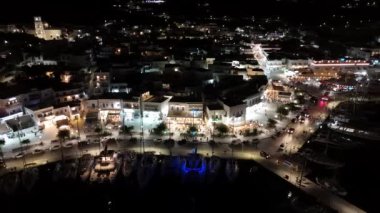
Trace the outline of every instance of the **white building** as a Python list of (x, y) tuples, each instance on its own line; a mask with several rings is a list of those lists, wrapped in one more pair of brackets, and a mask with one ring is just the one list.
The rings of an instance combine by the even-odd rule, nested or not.
[(170, 100), (169, 105), (169, 112), (167, 118), (169, 122), (174, 122), (178, 124), (189, 125), (199, 125), (203, 123), (203, 104), (201, 99), (192, 98), (186, 97), (174, 97)]
[(48, 23), (42, 21), (41, 17), (34, 17), (35, 32), (35, 36), (41, 39), (48, 40), (55, 40), (62, 39), (62, 30), (60, 29), (55, 29), (50, 27)]

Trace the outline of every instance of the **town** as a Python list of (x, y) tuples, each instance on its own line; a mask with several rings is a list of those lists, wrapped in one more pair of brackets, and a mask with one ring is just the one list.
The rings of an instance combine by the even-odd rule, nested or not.
[[(379, 127), (380, 67), (380, 34), (364, 45), (361, 41), (348, 43), (319, 37), (311, 30), (303, 26), (290, 27), (280, 17), (264, 18), (238, 18), (208, 15), (189, 20), (179, 18), (160, 8), (166, 1), (131, 1), (121, 3), (115, 0), (111, 10), (136, 15), (129, 20), (117, 16), (103, 20), (100, 26), (55, 26), (42, 16), (30, 17), (28, 24), (14, 24), (0, 25), (0, 176), (0, 188), (10, 194), (16, 189), (19, 179), (29, 181), (29, 189), (38, 178), (38, 167), (62, 161), (56, 168), (60, 176), (71, 177), (73, 168), (79, 172), (82, 180), (101, 183), (115, 180), (119, 170), (127, 177), (132, 171), (138, 158), (141, 166), (136, 175), (145, 187), (150, 180), (153, 166), (158, 162), (157, 156), (168, 156), (162, 162), (162, 167), (174, 164), (175, 156), (188, 156), (181, 168), (186, 174), (190, 172), (202, 174), (218, 167), (220, 159), (226, 159), (226, 175), (234, 180), (239, 172), (238, 160), (252, 160), (317, 201), (317, 208), (329, 208), (337, 212), (367, 212), (369, 207), (353, 198), (345, 199), (351, 191), (338, 181), (335, 175), (320, 175), (341, 170), (349, 164), (340, 153), (376, 144), (380, 139)], [(339, 30), (322, 23), (319, 30), (331, 32)], [(350, 20), (344, 23), (342, 30), (350, 26)], [(329, 172), (317, 173), (326, 167)], [(341, 8), (354, 7), (345, 3)], [(208, 8), (207, 2), (198, 7)], [(289, 199), (296, 192), (289, 191)], [(376, 7), (375, 1), (367, 6)]]

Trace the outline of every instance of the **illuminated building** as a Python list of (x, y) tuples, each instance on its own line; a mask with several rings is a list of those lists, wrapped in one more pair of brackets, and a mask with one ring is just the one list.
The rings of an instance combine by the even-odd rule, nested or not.
[(34, 17), (35, 32), (35, 36), (41, 39), (48, 40), (57, 40), (62, 38), (62, 31), (59, 29), (50, 28), (49, 24), (45, 22), (42, 21), (41, 17)]

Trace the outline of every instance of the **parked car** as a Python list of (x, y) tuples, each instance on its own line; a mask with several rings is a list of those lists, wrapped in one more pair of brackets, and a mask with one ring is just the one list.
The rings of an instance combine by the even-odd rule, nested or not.
[(158, 139), (154, 139), (153, 142), (157, 143), (161, 143), (162, 141), (162, 139), (160, 138), (156, 138)]
[(40, 154), (44, 152), (44, 150), (42, 149), (37, 148), (33, 150), (32, 153), (33, 154)]
[(50, 150), (57, 150), (61, 148), (61, 145), (59, 144), (52, 144), (52, 147), (51, 145)]
[(68, 148), (69, 148), (73, 147), (73, 143), (71, 142), (66, 142), (68, 143), (64, 143), (63, 146), (63, 147)]
[(184, 139), (180, 140), (177, 142), (179, 145), (183, 145), (187, 143), (188, 142)]
[(263, 158), (269, 159), (271, 157), (270, 154), (267, 153), (263, 151), (261, 151), (260, 154), (260, 156), (265, 157)]
[(295, 130), (294, 128), (289, 128), (287, 131), (288, 134), (293, 134)]
[(78, 147), (84, 147), (90, 143), (87, 141), (81, 141), (79, 142), (78, 143)]
[(25, 153), (23, 152), (21, 152), (15, 155), (16, 160), (17, 159), (24, 157)]

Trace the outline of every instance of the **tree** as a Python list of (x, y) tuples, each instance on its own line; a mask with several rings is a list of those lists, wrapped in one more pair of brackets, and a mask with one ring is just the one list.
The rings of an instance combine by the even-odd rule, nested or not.
[(102, 130), (102, 128), (98, 126), (93, 130), (97, 133), (100, 133)]
[(70, 130), (68, 129), (61, 129), (63, 130), (59, 130), (57, 136), (60, 140), (64, 141), (68, 138), (70, 137)]
[(175, 146), (175, 141), (172, 139), (168, 139), (164, 141), (164, 144), (168, 149), (171, 156), (172, 151), (171, 153), (171, 149)]
[(123, 126), (122, 132), (123, 134), (127, 134), (131, 136), (132, 136), (132, 131), (134, 128), (134, 126), (130, 126), (124, 125), (126, 126)]
[(193, 125), (189, 126), (189, 127), (187, 131), (187, 133), (193, 137), (197, 135), (198, 131), (197, 127)]
[(254, 128), (252, 134), (254, 136), (258, 135), (258, 131), (257, 128)]
[(228, 133), (229, 131), (229, 130), (228, 126), (222, 123), (221, 124), (217, 124), (215, 128), (216, 128), (216, 130), (220, 133), (218, 134), (224, 135)]
[(299, 109), (299, 107), (297, 107), (294, 103), (290, 103), (285, 105), (284, 104), (285, 109), (292, 111), (295, 111)]
[(273, 119), (269, 118), (268, 121), (267, 125), (268, 125), (269, 128), (274, 128), (277, 122)]
[(278, 113), (283, 116), (287, 116), (289, 113), (289, 111), (283, 106), (279, 106), (276, 111)]
[(31, 141), (29, 139), (25, 139), (21, 141), (21, 144), (29, 144)]
[(63, 130), (59, 130), (57, 136), (59, 139), (61, 147), (61, 157), (62, 161), (64, 160), (64, 156), (62, 146), (64, 145), (62, 145), (65, 140), (70, 137), (70, 130), (68, 129), (61, 129)]
[(164, 133), (167, 129), (167, 125), (163, 122), (159, 124), (153, 129), (154, 134), (159, 135), (163, 135)]
[(303, 96), (296, 96), (296, 99), (299, 105), (300, 103), (301, 105), (306, 103), (305, 97)]

